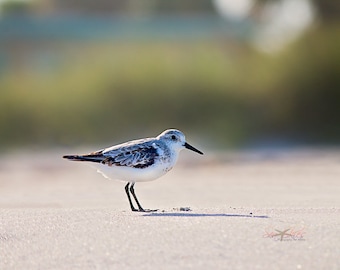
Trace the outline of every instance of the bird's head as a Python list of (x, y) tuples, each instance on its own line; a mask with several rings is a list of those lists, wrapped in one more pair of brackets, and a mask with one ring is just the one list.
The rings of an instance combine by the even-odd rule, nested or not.
[(157, 137), (158, 139), (163, 141), (168, 145), (172, 147), (173, 149), (179, 151), (185, 148), (189, 149), (202, 155), (203, 155), (203, 153), (186, 142), (185, 136), (181, 131), (174, 129), (168, 129), (163, 132)]

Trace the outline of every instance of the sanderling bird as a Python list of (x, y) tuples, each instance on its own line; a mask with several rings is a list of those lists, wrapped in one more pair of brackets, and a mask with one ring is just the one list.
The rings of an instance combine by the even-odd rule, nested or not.
[[(106, 178), (126, 181), (125, 191), (127, 195), (129, 202), (132, 211), (146, 212), (158, 210), (144, 210), (138, 200), (134, 190), (134, 186), (136, 182), (150, 181), (158, 178), (162, 176), (172, 169), (177, 161), (179, 153), (182, 149), (186, 148), (203, 155), (203, 153), (186, 142), (185, 136), (181, 131), (174, 129), (169, 129), (154, 138), (148, 138), (130, 141), (125, 143), (113, 146), (83, 155), (65, 155), (64, 158), (74, 161), (87, 161), (96, 163), (98, 170)], [(135, 208), (131, 199), (130, 192), (133, 197), (138, 207), (139, 208)]]

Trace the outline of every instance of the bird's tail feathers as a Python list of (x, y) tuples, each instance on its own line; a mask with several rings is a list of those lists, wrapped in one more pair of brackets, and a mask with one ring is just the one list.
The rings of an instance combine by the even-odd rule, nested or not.
[(92, 154), (84, 155), (64, 155), (63, 158), (74, 161), (86, 161), (97, 162), (99, 163), (103, 161), (103, 155), (96, 153), (90, 153)]

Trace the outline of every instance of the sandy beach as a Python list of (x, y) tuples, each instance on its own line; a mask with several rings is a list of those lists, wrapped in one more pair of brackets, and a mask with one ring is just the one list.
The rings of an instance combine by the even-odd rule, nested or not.
[(209, 153), (202, 157), (188, 152), (183, 152), (177, 165), (170, 173), (154, 182), (136, 184), (135, 190), (144, 208), (158, 208), (156, 213), (135, 213), (130, 211), (124, 188), (124, 182), (106, 180), (89, 166), (61, 159), (62, 151), (35, 153), (16, 153), (0, 156), (0, 269), (302, 269), (340, 269), (340, 233), (340, 150), (321, 150), (302, 149), (279, 152), (273, 151), (251, 152)]

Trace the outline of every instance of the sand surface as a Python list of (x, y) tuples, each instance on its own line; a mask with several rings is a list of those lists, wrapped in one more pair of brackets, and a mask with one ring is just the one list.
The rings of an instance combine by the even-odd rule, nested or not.
[(209, 153), (203, 157), (190, 152), (184, 152), (174, 170), (165, 176), (154, 182), (136, 184), (135, 190), (144, 208), (158, 208), (156, 213), (135, 213), (130, 211), (122, 182), (107, 180), (83, 163), (70, 162), (61, 159), (62, 151), (38, 153), (16, 153), (0, 156), (0, 269), (225, 269), (340, 269), (340, 150), (299, 150), (280, 152), (243, 152), (223, 154)]

